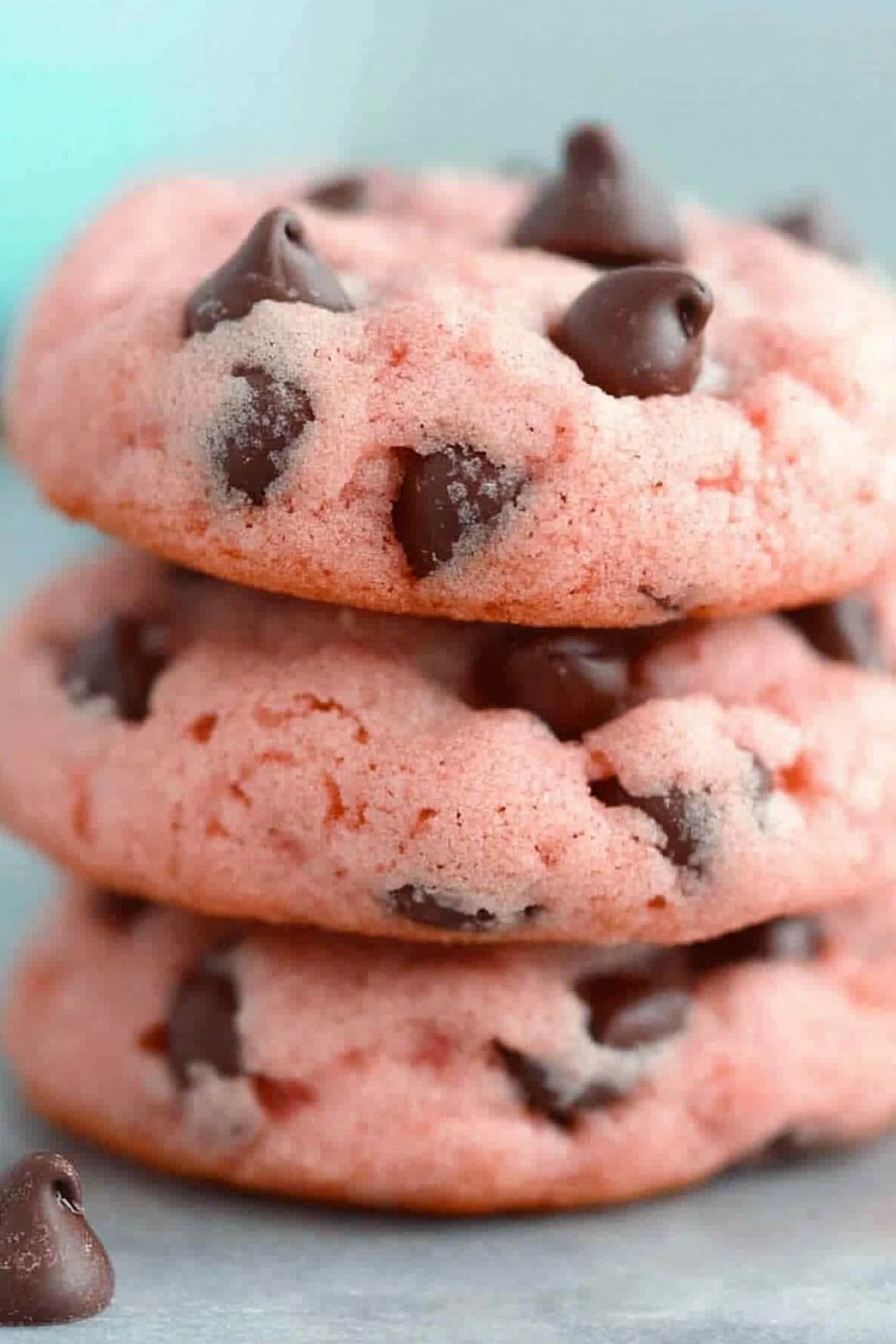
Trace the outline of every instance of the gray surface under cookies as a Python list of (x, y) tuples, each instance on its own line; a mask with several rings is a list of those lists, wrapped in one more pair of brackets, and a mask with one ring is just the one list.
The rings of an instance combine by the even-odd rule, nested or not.
[[(27, 1114), (6, 1074), (0, 1076), (0, 1161), (4, 1166), (33, 1146), (59, 1147), (74, 1158), (84, 1174), (88, 1212), (116, 1264), (119, 1291), (112, 1309), (92, 1322), (60, 1328), (60, 1339), (145, 1344), (165, 1341), (318, 1344), (601, 1344), (883, 1344), (896, 1336), (896, 1138), (848, 1157), (788, 1170), (742, 1173), (692, 1194), (607, 1213), (446, 1223), (279, 1204), (165, 1179), (75, 1143)], [(40, 511), (23, 483), (0, 462), (0, 615), (7, 615), (23, 591), (60, 559), (91, 542)], [(6, 964), (40, 902), (52, 889), (52, 876), (40, 862), (6, 839), (0, 843), (0, 955)]]

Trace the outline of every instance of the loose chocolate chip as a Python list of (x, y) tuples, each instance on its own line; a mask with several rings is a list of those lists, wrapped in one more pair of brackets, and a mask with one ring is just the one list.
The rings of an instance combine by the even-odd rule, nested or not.
[(258, 507), (264, 504), (270, 488), (287, 468), (291, 454), (304, 430), (316, 418), (307, 392), (298, 383), (279, 379), (264, 368), (241, 363), (233, 367), (233, 376), (247, 383), (248, 394), (244, 403), (212, 441), (212, 456), (222, 473), (227, 487)]
[(153, 903), (143, 898), (124, 893), (114, 889), (97, 889), (92, 895), (92, 908), (98, 920), (110, 928), (122, 932), (130, 931), (134, 925), (151, 912)]
[(85, 1218), (80, 1177), (74, 1165), (60, 1154), (39, 1151), (22, 1158), (0, 1178), (0, 1326), (28, 1326), (69, 1322), (94, 1316), (110, 1305), (114, 1290), (114, 1273), (105, 1248)]
[(818, 919), (811, 917), (782, 917), (752, 926), (691, 946), (689, 954), (694, 974), (701, 975), (733, 965), (755, 960), (768, 961), (810, 962), (818, 958), (824, 950), (826, 943), (823, 927)]
[(686, 792), (673, 785), (665, 793), (654, 795), (633, 795), (625, 789), (616, 777), (590, 783), (590, 791), (593, 797), (609, 808), (627, 806), (638, 808), (654, 820), (664, 834), (663, 852), (674, 865), (700, 872), (705, 868), (706, 852), (712, 829), (712, 813), (709, 798), (704, 794)]
[(636, 661), (652, 640), (647, 630), (616, 630), (531, 632), (510, 635), (486, 647), (473, 672), (473, 698), (480, 706), (522, 708), (542, 719), (561, 740), (573, 740), (616, 717), (636, 702)]
[(70, 651), (61, 668), (61, 683), (75, 705), (100, 698), (111, 701), (119, 718), (127, 722), (141, 722), (148, 716), (151, 693), (156, 680), (168, 663), (170, 656), (170, 627), (164, 620), (121, 615), (112, 617)]
[(224, 960), (222, 950), (203, 955), (182, 978), (173, 997), (168, 1016), (166, 1041), (168, 1062), (180, 1088), (189, 1087), (197, 1066), (203, 1066), (223, 1077), (239, 1077), (242, 1073), (242, 1050), (236, 1020), (239, 1007), (237, 987), (231, 971)]
[(543, 912), (543, 905), (530, 904), (517, 911), (498, 913), (456, 894), (413, 884), (409, 884), (385, 894), (384, 903), (391, 914), (414, 923), (449, 932), (485, 933), (521, 927), (532, 923)]
[(644, 398), (660, 395), (684, 395), (694, 388), (702, 367), (705, 328), (713, 309), (713, 297), (707, 285), (687, 270), (664, 264), (631, 267), (604, 277), (592, 284), (577, 298), (550, 334), (555, 345), (578, 364), (586, 382), (615, 397), (632, 396)]
[(228, 261), (198, 286), (188, 300), (185, 318), (185, 334), (209, 333), (221, 322), (238, 320), (246, 316), (257, 303), (264, 300), (286, 303), (300, 302), (339, 312), (350, 311), (353, 307), (335, 274), (308, 246), (303, 227), (297, 216), (284, 209), (275, 209), (264, 214)]
[(426, 455), (410, 451), (398, 496), (393, 505), (393, 526), (414, 576), (419, 579), (429, 576), (452, 559), (458, 546), (495, 525), (504, 509), (516, 500), (523, 483), (520, 477), (509, 470), (497, 466), (483, 453), (466, 445), (452, 444)]
[(860, 261), (860, 251), (857, 241), (850, 228), (837, 212), (830, 201), (824, 195), (817, 195), (802, 203), (787, 209), (770, 213), (765, 222), (771, 227), (792, 237), (798, 241), (828, 254), (841, 261), (854, 263)]
[(306, 199), (314, 204), (336, 211), (345, 212), (361, 212), (367, 208), (369, 194), (367, 180), (359, 175), (345, 175), (325, 180), (313, 186), (306, 194)]
[(882, 671), (888, 670), (888, 662), (882, 644), (874, 605), (865, 597), (852, 595), (831, 602), (812, 605), (783, 613), (818, 651), (829, 659), (853, 664), (866, 669)]
[(575, 258), (603, 268), (623, 267), (650, 261), (681, 261), (684, 257), (684, 240), (676, 215), (661, 191), (643, 175), (613, 131), (602, 125), (583, 125), (572, 131), (565, 145), (565, 171), (545, 185), (513, 231), (512, 242), (520, 247), (533, 247)]

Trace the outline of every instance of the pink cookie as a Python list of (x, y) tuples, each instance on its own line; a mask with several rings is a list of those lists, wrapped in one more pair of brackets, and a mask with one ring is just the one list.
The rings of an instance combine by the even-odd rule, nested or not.
[[(621, 170), (596, 131), (570, 141), (566, 174), (538, 192), (531, 183), (440, 175), (412, 183), (377, 177), (370, 212), (351, 212), (270, 187), (186, 179), (144, 188), (108, 211), (62, 261), (23, 331), (7, 397), (10, 442), (49, 499), (67, 512), (173, 560), (257, 587), (372, 608), (528, 624), (647, 625), (677, 614), (733, 613), (829, 598), (865, 581), (891, 549), (896, 481), (896, 304), (878, 282), (769, 230), (692, 210), (682, 219)], [(610, 188), (599, 200), (613, 228), (595, 240), (595, 219), (581, 216), (576, 173)]]
[(885, 1127), (896, 1112), (896, 901), (890, 896), (814, 919), (783, 919), (690, 949), (590, 948), (444, 949), (203, 919), (120, 896), (75, 889), (52, 914), (14, 975), (5, 1026), (5, 1047), (32, 1103), (54, 1121), (163, 1168), (284, 1194), (456, 1213), (622, 1201), (693, 1183), (764, 1149), (774, 1154), (860, 1139)]
[(214, 913), (413, 938), (687, 942), (779, 914), (826, 907), (896, 882), (896, 684), (884, 668), (896, 661), (896, 574), (882, 577), (868, 593), (791, 618), (751, 617), (625, 632), (543, 632), (368, 614), (259, 594), (174, 570), (136, 553), (120, 552), (64, 573), (22, 614), (0, 655), (0, 814), (11, 828), (92, 881)]

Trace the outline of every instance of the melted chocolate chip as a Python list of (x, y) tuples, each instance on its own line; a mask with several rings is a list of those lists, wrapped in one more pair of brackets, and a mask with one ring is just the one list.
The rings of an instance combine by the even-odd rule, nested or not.
[(306, 199), (314, 204), (336, 211), (345, 212), (361, 212), (367, 208), (369, 195), (367, 180), (359, 175), (344, 175), (322, 181), (311, 188), (306, 195)]
[(688, 271), (671, 265), (634, 266), (596, 281), (577, 298), (550, 335), (555, 345), (578, 364), (586, 382), (615, 397), (632, 396), (644, 398), (660, 395), (684, 395), (694, 388), (702, 367), (705, 328), (713, 309), (713, 297), (707, 285)]
[(782, 917), (739, 930), (708, 941), (692, 945), (689, 952), (692, 969), (697, 976), (752, 960), (806, 962), (815, 961), (825, 949), (826, 941), (822, 923), (815, 917)]
[(92, 895), (92, 909), (97, 919), (108, 927), (117, 931), (126, 932), (152, 911), (152, 903), (143, 898), (124, 893), (114, 889), (97, 889)]
[(227, 262), (199, 285), (188, 300), (185, 318), (185, 334), (209, 333), (221, 322), (238, 320), (246, 316), (259, 301), (266, 300), (283, 303), (304, 303), (338, 312), (350, 311), (353, 307), (335, 274), (308, 246), (303, 227), (297, 216), (284, 209), (274, 209), (263, 215), (237, 250)]
[(830, 659), (853, 664), (866, 669), (882, 671), (889, 670), (881, 639), (874, 605), (866, 597), (851, 595), (832, 602), (811, 605), (784, 613), (786, 617), (820, 653)]
[(583, 1086), (556, 1068), (496, 1039), (492, 1044), (498, 1059), (517, 1086), (528, 1109), (534, 1113), (543, 1116), (562, 1128), (572, 1128), (582, 1111), (610, 1105), (623, 1099), (627, 1091), (609, 1082), (595, 1080)]
[(212, 454), (222, 473), (228, 489), (246, 498), (253, 505), (260, 506), (265, 503), (270, 488), (287, 469), (292, 452), (308, 424), (315, 420), (314, 412), (307, 392), (295, 382), (279, 379), (264, 368), (239, 363), (233, 369), (233, 376), (246, 382), (248, 394), (244, 402), (212, 442)]
[(597, 630), (593, 631), (532, 632), (508, 636), (487, 647), (478, 660), (473, 673), (475, 702), (483, 706), (525, 709), (543, 720), (561, 740), (573, 740), (619, 715), (636, 702), (636, 661), (655, 636), (645, 630)]
[(593, 797), (609, 808), (624, 806), (635, 807), (646, 813), (660, 828), (664, 836), (663, 852), (674, 865), (700, 873), (705, 868), (706, 850), (712, 827), (712, 812), (708, 797), (704, 794), (686, 792), (673, 785), (665, 793), (654, 795), (633, 795), (626, 790), (616, 777), (591, 782), (590, 791)]
[(860, 261), (860, 251), (857, 241), (850, 228), (837, 212), (830, 201), (824, 195), (817, 195), (802, 203), (780, 211), (769, 213), (765, 222), (773, 228), (790, 236), (800, 242), (823, 252), (841, 261), (854, 263)]
[(427, 454), (409, 453), (402, 483), (393, 507), (393, 526), (414, 576), (419, 579), (429, 576), (454, 557), (456, 549), (475, 535), (495, 526), (503, 510), (516, 499), (522, 487), (522, 480), (509, 470), (497, 466), (483, 453), (465, 445), (454, 444)]
[(111, 700), (119, 717), (126, 722), (139, 723), (148, 716), (151, 693), (156, 680), (168, 663), (170, 656), (170, 627), (162, 620), (116, 615), (81, 641), (64, 660), (60, 675), (62, 684), (73, 703), (79, 704), (98, 699)]
[(656, 1044), (684, 1030), (690, 1014), (691, 1000), (687, 990), (690, 973), (689, 961), (683, 948), (655, 949), (640, 968), (613, 972), (598, 971), (582, 978), (575, 986), (575, 992), (589, 1008), (588, 1030), (592, 1038), (600, 1044), (623, 1050), (629, 1050)]
[(167, 1022), (166, 1045), (169, 1065), (180, 1087), (188, 1088), (198, 1065), (210, 1069), (221, 1077), (238, 1077), (243, 1073), (241, 1044), (236, 1022), (239, 1006), (237, 984), (219, 949), (203, 956), (182, 978), (171, 1003)]
[(574, 130), (566, 142), (564, 173), (545, 184), (513, 232), (512, 242), (521, 247), (535, 247), (581, 260), (603, 268), (623, 267), (651, 261), (681, 261), (684, 257), (684, 238), (675, 214), (662, 192), (645, 177), (612, 130), (604, 125), (583, 125)]
[(105, 1248), (85, 1218), (80, 1177), (71, 1161), (53, 1152), (35, 1152), (23, 1158), (0, 1178), (0, 1326), (24, 1326), (54, 1324), (84, 1319), (98, 1314), (110, 1304), (114, 1290), (114, 1273)]
[(385, 894), (384, 902), (390, 913), (414, 923), (449, 932), (486, 933), (511, 929), (531, 924), (542, 912), (544, 907), (537, 904), (530, 904), (517, 911), (506, 913), (498, 913), (452, 893), (412, 884), (408, 884)]

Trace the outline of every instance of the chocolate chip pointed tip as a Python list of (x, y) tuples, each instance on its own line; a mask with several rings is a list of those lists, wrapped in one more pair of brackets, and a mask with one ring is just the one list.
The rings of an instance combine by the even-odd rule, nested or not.
[(554, 344), (578, 364), (586, 382), (615, 397), (632, 396), (644, 398), (660, 395), (683, 395), (693, 391), (702, 369), (705, 330), (714, 309), (713, 295), (707, 284), (687, 269), (663, 263), (630, 267), (600, 278), (580, 294), (551, 333)]
[(566, 140), (564, 171), (543, 186), (512, 233), (511, 241), (517, 246), (536, 247), (608, 269), (661, 260), (680, 263), (684, 258), (684, 238), (675, 211), (659, 188), (645, 176), (613, 129), (602, 124), (582, 124), (573, 129)]
[(802, 201), (788, 207), (768, 212), (764, 221), (777, 231), (788, 235), (797, 241), (846, 263), (858, 263), (861, 259), (861, 251), (857, 238), (828, 197), (821, 193), (817, 193)]
[(0, 1177), (0, 1326), (61, 1324), (94, 1316), (108, 1307), (114, 1295), (114, 1272), (106, 1250), (86, 1218), (80, 1174), (70, 1160), (57, 1153), (38, 1151), (25, 1156)]
[(195, 289), (187, 303), (185, 317), (185, 335), (208, 334), (221, 322), (242, 320), (262, 300), (280, 303), (304, 303), (338, 312), (350, 311), (353, 306), (335, 273), (310, 247), (302, 222), (294, 212), (281, 208), (270, 210), (262, 215), (243, 242), (226, 262)]

